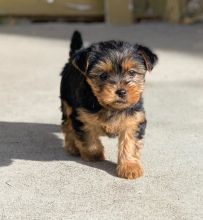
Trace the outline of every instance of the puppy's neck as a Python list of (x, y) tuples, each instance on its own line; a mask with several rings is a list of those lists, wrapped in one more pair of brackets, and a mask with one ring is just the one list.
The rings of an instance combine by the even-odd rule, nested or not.
[(103, 120), (107, 121), (111, 120), (116, 117), (120, 115), (121, 115), (125, 114), (123, 115), (128, 116), (135, 114), (137, 112), (144, 111), (143, 102), (143, 98), (139, 98), (141, 99), (136, 103), (128, 107), (129, 108), (122, 109), (116, 110), (118, 109), (107, 109), (103, 108), (100, 112), (103, 117), (106, 118)]

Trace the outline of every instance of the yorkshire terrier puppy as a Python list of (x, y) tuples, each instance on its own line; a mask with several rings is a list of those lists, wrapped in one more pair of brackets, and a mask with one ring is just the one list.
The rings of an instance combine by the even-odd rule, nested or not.
[(79, 155), (84, 161), (100, 161), (105, 159), (104, 148), (99, 138), (100, 136), (105, 135), (112, 137), (118, 136), (119, 141), (118, 154), (117, 175), (122, 178), (133, 179), (143, 175), (143, 169), (140, 160), (140, 150), (142, 147), (146, 124), (145, 114), (142, 97), (144, 88), (145, 76), (146, 72), (152, 70), (158, 59), (156, 55), (148, 48), (137, 44), (133, 45), (122, 41), (110, 41), (95, 43), (84, 49), (81, 36), (79, 32), (75, 31), (71, 40), (70, 53), (70, 57), (61, 74), (62, 78), (61, 83), (60, 92), (62, 115), (62, 121), (63, 131), (65, 135), (65, 150), (72, 155)]

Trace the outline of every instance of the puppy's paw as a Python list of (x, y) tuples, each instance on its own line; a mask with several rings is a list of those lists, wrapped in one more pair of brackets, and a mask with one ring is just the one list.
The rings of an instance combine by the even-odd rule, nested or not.
[(79, 152), (78, 148), (77, 148), (73, 145), (69, 145), (71, 146), (65, 146), (64, 149), (66, 152), (74, 156), (80, 156), (80, 152)]
[(101, 151), (97, 152), (90, 152), (92, 153), (88, 152), (82, 152), (81, 154), (81, 158), (86, 161), (92, 162), (101, 161), (105, 160), (105, 156), (103, 151), (99, 152)]
[(117, 167), (117, 176), (123, 178), (130, 179), (134, 179), (139, 177), (143, 175), (143, 169), (140, 163), (139, 162), (139, 161), (132, 162), (126, 161), (127, 162), (122, 162), (122, 164), (119, 164)]

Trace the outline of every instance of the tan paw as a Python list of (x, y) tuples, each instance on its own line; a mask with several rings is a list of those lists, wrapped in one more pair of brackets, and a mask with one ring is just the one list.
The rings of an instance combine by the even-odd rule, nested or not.
[(65, 146), (64, 148), (66, 152), (74, 156), (79, 156), (80, 154), (79, 150), (77, 150), (79, 149), (74, 146), (67, 146), (69, 147)]
[(104, 152), (90, 152), (92, 153), (86, 152), (82, 152), (81, 154), (81, 158), (86, 161), (93, 161), (91, 162), (97, 161), (101, 161), (105, 160), (105, 157)]
[(123, 162), (123, 163), (118, 165), (117, 168), (117, 176), (123, 178), (130, 179), (134, 179), (139, 177), (143, 175), (143, 169), (140, 163), (138, 162), (133, 162), (125, 161), (127, 162)]

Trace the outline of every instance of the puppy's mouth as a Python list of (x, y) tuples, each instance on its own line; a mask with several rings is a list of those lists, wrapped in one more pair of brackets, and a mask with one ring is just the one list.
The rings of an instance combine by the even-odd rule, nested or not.
[(113, 103), (118, 104), (126, 104), (127, 103), (126, 100), (117, 100)]
[(119, 99), (114, 102), (118, 103), (126, 103), (126, 100), (124, 99)]
[(117, 109), (123, 109), (129, 106), (129, 102), (128, 104), (127, 100), (123, 99), (117, 99), (119, 100), (115, 100), (112, 104), (111, 102), (111, 107)]

